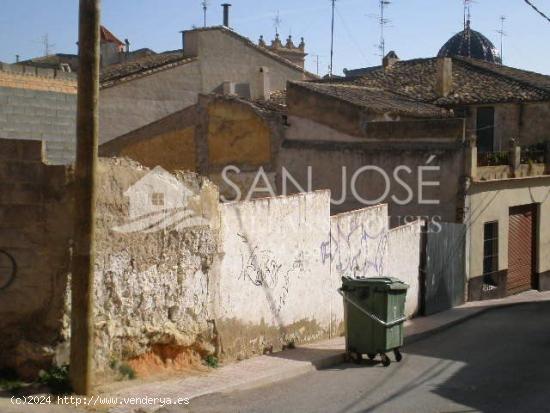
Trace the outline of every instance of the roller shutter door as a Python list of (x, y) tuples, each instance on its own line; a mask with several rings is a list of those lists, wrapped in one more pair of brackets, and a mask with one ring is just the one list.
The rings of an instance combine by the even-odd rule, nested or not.
[(508, 266), (507, 289), (508, 294), (516, 294), (533, 288), (533, 282), (535, 274), (536, 254), (536, 205), (529, 205), (518, 207), (510, 208), (508, 250)]

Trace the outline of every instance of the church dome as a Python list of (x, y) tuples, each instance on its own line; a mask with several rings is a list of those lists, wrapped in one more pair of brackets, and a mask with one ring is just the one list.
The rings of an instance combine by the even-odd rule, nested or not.
[(449, 40), (445, 44), (438, 53), (438, 57), (445, 57), (460, 56), (473, 58), (486, 61), (490, 63), (500, 64), (502, 62), (498, 51), (490, 40), (480, 33), (471, 29), (468, 22), (466, 30), (455, 35)]

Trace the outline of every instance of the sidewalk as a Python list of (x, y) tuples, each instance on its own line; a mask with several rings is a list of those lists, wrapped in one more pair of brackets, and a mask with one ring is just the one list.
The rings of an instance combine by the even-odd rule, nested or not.
[[(330, 367), (343, 361), (345, 344), (342, 336), (333, 339), (313, 344), (301, 346), (293, 350), (254, 358), (226, 366), (202, 375), (140, 385), (117, 392), (108, 396), (127, 397), (161, 397), (172, 398), (185, 397), (191, 399), (209, 394), (248, 389), (291, 378), (313, 370)], [(518, 304), (531, 302), (550, 301), (550, 292), (529, 291), (525, 293), (503, 299), (470, 303), (432, 316), (416, 318), (405, 323), (405, 344), (417, 341), (467, 320), (491, 309)], [(133, 413), (136, 407), (116, 407), (109, 411), (113, 413)], [(148, 407), (145, 412), (155, 411), (155, 407)]]

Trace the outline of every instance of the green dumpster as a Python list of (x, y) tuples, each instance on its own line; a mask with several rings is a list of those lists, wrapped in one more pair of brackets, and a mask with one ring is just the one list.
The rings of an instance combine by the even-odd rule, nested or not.
[(395, 278), (386, 277), (378, 278), (364, 278), (354, 279), (347, 277), (342, 277), (343, 285), (338, 291), (344, 298), (344, 306), (346, 337), (346, 350), (349, 356), (357, 362), (361, 361), (365, 353), (372, 361), (379, 353), (384, 366), (389, 366), (391, 362), (386, 353), (393, 351), (398, 362), (403, 358), (399, 350), (403, 344), (403, 324), (406, 319), (404, 314), (406, 293), (409, 286)]

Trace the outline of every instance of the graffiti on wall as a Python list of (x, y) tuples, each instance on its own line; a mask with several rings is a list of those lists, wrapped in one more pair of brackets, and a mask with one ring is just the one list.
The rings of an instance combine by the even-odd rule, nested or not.
[(276, 315), (280, 314), (281, 310), (285, 306), (289, 292), (291, 281), (305, 271), (305, 261), (303, 252), (299, 252), (294, 259), (287, 262), (280, 260), (272, 250), (267, 249), (263, 249), (258, 246), (252, 246), (244, 235), (239, 234), (240, 239), (245, 247), (241, 253), (242, 265), (241, 272), (238, 279), (248, 282), (257, 287), (262, 287), (266, 292), (271, 310)]
[(333, 265), (339, 276), (350, 276), (354, 278), (371, 276), (380, 277), (384, 275), (389, 233), (387, 227), (383, 222), (373, 221), (364, 221), (357, 215), (351, 218), (349, 225), (345, 225), (339, 220), (331, 232), (330, 240), (321, 244), (321, 256), (323, 263), (329, 262)]
[(15, 279), (17, 271), (17, 265), (15, 260), (13, 256), (6, 251), (0, 250), (0, 290), (6, 289), (12, 284)]

